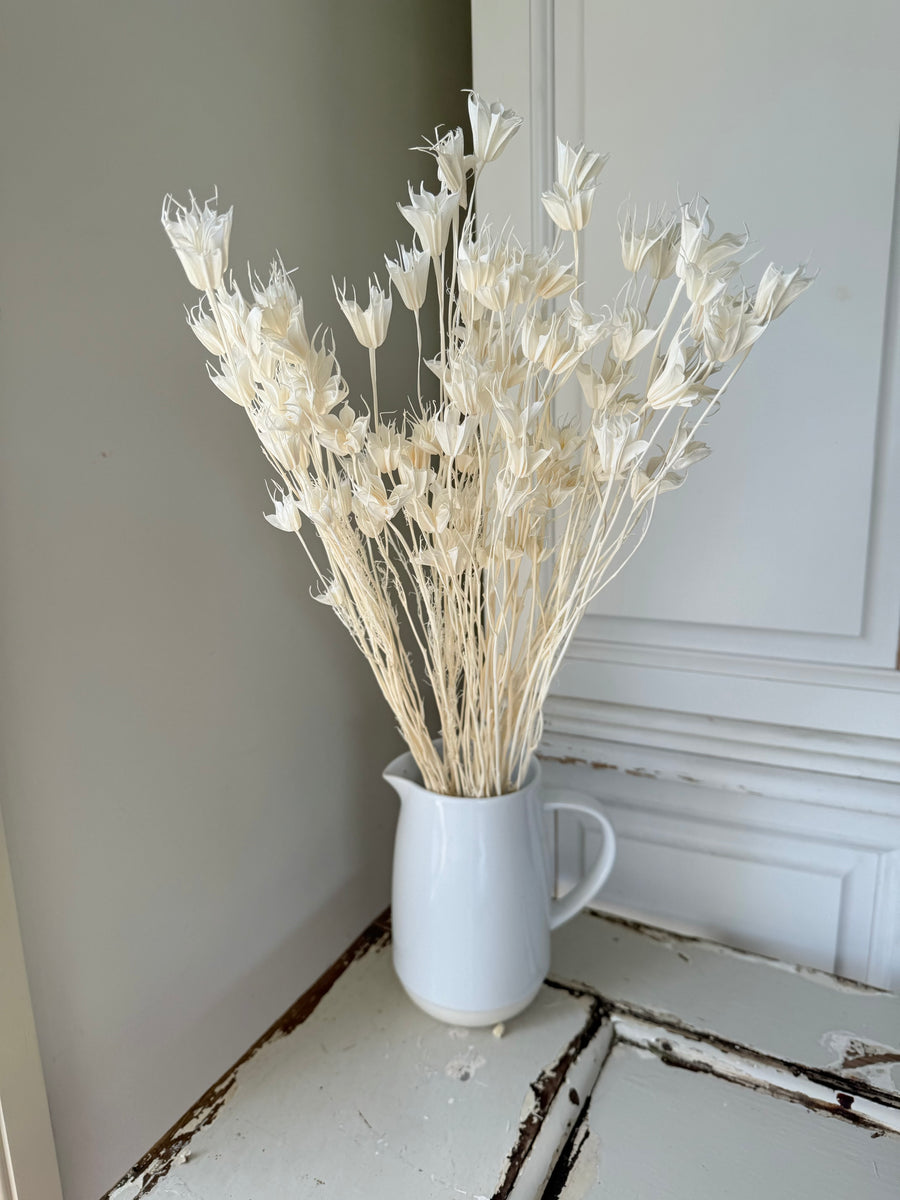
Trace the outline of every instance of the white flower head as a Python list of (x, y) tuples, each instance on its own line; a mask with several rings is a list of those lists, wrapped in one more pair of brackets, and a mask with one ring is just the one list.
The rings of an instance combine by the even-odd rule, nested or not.
[(594, 319), (575, 298), (571, 298), (566, 315), (569, 325), (577, 335), (582, 352), (586, 353), (611, 333), (611, 315), (608, 309), (602, 312), (600, 318)]
[(474, 156), (477, 164), (484, 164), (495, 160), (502, 152), (508, 142), (522, 124), (522, 118), (511, 109), (505, 109), (499, 101), (488, 103), (476, 92), (469, 91), (468, 110), (473, 139)]
[(524, 355), (531, 363), (545, 367), (551, 374), (564, 375), (576, 365), (584, 353), (578, 334), (568, 322), (566, 312), (560, 312), (545, 321), (541, 320), (532, 312), (521, 325), (521, 344)]
[(599, 371), (586, 364), (579, 367), (576, 374), (586, 401), (592, 409), (600, 411), (616, 400), (622, 389), (631, 379), (624, 366), (609, 354)]
[(188, 312), (188, 323), (195, 335), (207, 351), (222, 358), (226, 351), (219, 329), (212, 315), (206, 311), (203, 305), (203, 297), (201, 302)]
[(574, 196), (576, 192), (583, 191), (596, 185), (600, 173), (610, 156), (587, 150), (582, 143), (575, 147), (557, 137), (557, 183), (570, 196)]
[(347, 606), (348, 598), (346, 592), (342, 584), (337, 579), (333, 578), (324, 584), (323, 591), (316, 593), (312, 593), (312, 598), (323, 605), (337, 609)]
[(611, 353), (622, 363), (630, 361), (652, 342), (657, 333), (657, 329), (646, 329), (644, 313), (633, 306), (627, 304), (624, 308), (613, 313), (611, 323)]
[(292, 315), (299, 305), (302, 315), (302, 304), (298, 297), (289, 273), (280, 259), (276, 258), (270, 265), (269, 277), (265, 285), (258, 277), (253, 283), (252, 291), (255, 303), (261, 309), (261, 328), (265, 334), (272, 338), (278, 339), (286, 336)]
[[(645, 217), (639, 221), (636, 208), (632, 206), (626, 208), (620, 219), (621, 246), (623, 263), (627, 272), (636, 273), (646, 264), (651, 275), (658, 280), (669, 276), (675, 269), (675, 254), (672, 249), (673, 230), (675, 234), (675, 246), (680, 235), (680, 227), (673, 216), (660, 212), (655, 217), (648, 211)], [(661, 242), (665, 242), (656, 255), (650, 256), (652, 252)]]
[(781, 315), (799, 295), (807, 289), (814, 280), (815, 276), (804, 275), (802, 265), (791, 272), (782, 272), (772, 263), (765, 270), (758, 286), (753, 302), (753, 310), (757, 320), (767, 323)]
[(299, 532), (301, 525), (302, 509), (292, 495), (283, 495), (280, 499), (273, 495), (272, 499), (276, 510), (273, 514), (265, 514), (265, 519), (276, 528), (288, 532)]
[(765, 330), (765, 322), (759, 320), (745, 291), (738, 295), (722, 294), (711, 302), (703, 311), (703, 341), (705, 354), (710, 361), (723, 363), (750, 348)]
[(443, 455), (453, 459), (464, 452), (470, 437), (479, 421), (477, 417), (465, 414), (450, 405), (439, 416), (434, 418), (432, 428), (435, 439)]
[(274, 341), (273, 346), (280, 357), (284, 358), (298, 366), (305, 366), (314, 351), (306, 327), (302, 297), (290, 312), (284, 331)]
[(336, 484), (326, 487), (319, 484), (308, 484), (297, 502), (303, 514), (307, 516), (317, 528), (327, 528), (335, 526), (339, 521), (345, 521), (351, 512), (352, 496), (349, 481), (342, 480)]
[(592, 430), (597, 450), (598, 460), (597, 465), (601, 475), (610, 477), (625, 469), (641, 458), (650, 444), (637, 437), (640, 423), (639, 413), (633, 403), (624, 400), (594, 415)]
[(741, 263), (732, 258), (746, 247), (749, 237), (746, 232), (742, 235), (726, 233), (713, 240), (714, 225), (708, 214), (709, 206), (699, 199), (682, 207), (680, 251), (677, 267), (679, 277), (684, 278), (683, 270), (686, 265), (692, 265), (702, 273), (727, 278), (737, 270)]
[(333, 280), (337, 300), (357, 339), (363, 347), (374, 350), (381, 346), (386, 339), (392, 306), (389, 287), (387, 293), (383, 292), (377, 279), (369, 279), (369, 304), (364, 310), (357, 301), (355, 287), (351, 298), (347, 296), (346, 280), (340, 290)]
[(337, 414), (329, 413), (318, 418), (317, 427), (318, 436), (322, 444), (339, 456), (356, 455), (362, 451), (365, 442), (369, 419), (366, 415), (358, 417), (349, 405), (345, 404)]
[(523, 258), (521, 272), (534, 292), (542, 299), (553, 299), (570, 291), (577, 285), (577, 277), (572, 272), (572, 264), (563, 264), (548, 248), (544, 248), (537, 255), (525, 254)]
[(221, 373), (217, 373), (208, 364), (208, 373), (211, 380), (218, 389), (233, 402), (244, 407), (251, 405), (255, 397), (255, 383), (251, 363), (245, 354), (234, 355), (233, 363), (227, 359), (221, 359)]
[(392, 260), (385, 257), (386, 266), (391, 280), (405, 306), (411, 311), (419, 311), (425, 300), (429, 275), (430, 257), (425, 251), (417, 247), (410, 250), (398, 244), (398, 260)]
[[(681, 223), (675, 216), (671, 216), (666, 230), (647, 248), (642, 264), (644, 268), (655, 281), (660, 282), (670, 277), (675, 271), (679, 256), (681, 236)], [(660, 222), (665, 219), (661, 215)]]
[(506, 228), (495, 238), (489, 223), (485, 222), (476, 235), (471, 226), (459, 240), (457, 268), (460, 288), (476, 296), (480, 290), (493, 288), (501, 276), (517, 263), (517, 247), (511, 244)]
[(737, 264), (725, 264), (714, 270), (705, 270), (702, 266), (686, 261), (680, 256), (676, 267), (679, 277), (683, 280), (687, 297), (697, 309), (697, 319), (702, 321), (702, 309), (712, 303), (725, 293), (731, 277), (737, 269)]
[(385, 523), (391, 520), (412, 495), (412, 489), (410, 485), (402, 483), (389, 490), (380, 473), (372, 470), (363, 462), (358, 465), (357, 478), (354, 483), (352, 509), (359, 521), (360, 516), (367, 517), (380, 527)]
[(251, 307), (232, 278), (217, 291), (217, 313), (219, 322), (224, 334), (227, 345), (230, 349), (245, 353), (248, 348), (248, 333), (247, 324)]
[(382, 473), (391, 473), (399, 468), (404, 443), (401, 434), (391, 426), (380, 424), (369, 435), (366, 445), (370, 458), (378, 471)]
[(515, 301), (518, 280), (512, 272), (504, 270), (489, 284), (478, 288), (475, 293), (475, 297), (489, 312), (501, 312)]
[(660, 411), (677, 406), (689, 407), (702, 396), (702, 388), (696, 382), (694, 375), (688, 371), (682, 341), (676, 336), (669, 345), (660, 369), (647, 390), (647, 401), (651, 408)]
[(544, 207), (554, 224), (565, 232), (575, 233), (584, 229), (590, 219), (595, 189), (591, 187), (577, 191), (571, 194), (557, 182), (551, 189), (542, 193), (541, 200)]
[(465, 207), (467, 200), (467, 175), (473, 164), (471, 156), (465, 155), (463, 130), (459, 127), (440, 136), (435, 129), (435, 142), (416, 148), (431, 155), (436, 161), (438, 179), (444, 188), (458, 197), (459, 207)]
[(288, 471), (302, 472), (307, 469), (311, 459), (309, 442), (303, 433), (294, 428), (285, 430), (261, 421), (257, 426), (257, 434), (263, 447), (276, 462)]
[(228, 265), (228, 248), (232, 224), (233, 208), (220, 214), (214, 206), (218, 196), (214, 196), (201, 207), (190, 192), (190, 207), (178, 203), (171, 195), (167, 195), (163, 203), (161, 218), (164, 229), (192, 285), (202, 291), (212, 292), (221, 284)]
[(418, 236), (423, 247), (433, 260), (440, 258), (446, 244), (453, 217), (457, 209), (457, 198), (455, 194), (443, 189), (437, 194), (426, 191), (424, 184), (420, 184), (420, 190), (417, 194), (410, 183), (409, 188), (410, 206), (398, 205), (399, 210)]

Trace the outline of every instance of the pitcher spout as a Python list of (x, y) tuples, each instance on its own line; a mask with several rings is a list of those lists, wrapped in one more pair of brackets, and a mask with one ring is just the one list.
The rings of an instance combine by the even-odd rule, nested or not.
[(395, 790), (402, 800), (409, 791), (410, 785), (421, 787), (422, 783), (421, 773), (410, 752), (405, 752), (390, 762), (384, 770), (382, 776)]

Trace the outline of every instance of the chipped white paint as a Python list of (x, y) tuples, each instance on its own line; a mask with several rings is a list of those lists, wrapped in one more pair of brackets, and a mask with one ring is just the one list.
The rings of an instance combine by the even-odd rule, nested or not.
[(715, 1075), (665, 1065), (656, 1055), (619, 1041), (609, 1058), (571, 1152), (579, 1151), (573, 1169), (556, 1195), (560, 1200), (758, 1200), (762, 1197), (802, 1200), (895, 1200), (900, 1191), (900, 1137), (818, 1112), (754, 1088), (739, 1086)]
[(237, 1069), (175, 1143), (167, 1160), (158, 1156), (148, 1176), (119, 1186), (108, 1200), (311, 1200), (447, 1200), (536, 1200), (545, 1195), (567, 1200), (619, 1200), (628, 1195), (670, 1200), (756, 1200), (760, 1194), (791, 1195), (793, 1200), (894, 1200), (900, 1181), (900, 1101), (889, 1034), (900, 1030), (900, 997), (669, 933), (587, 913), (557, 935), (554, 960), (557, 979), (544, 986), (535, 1005), (497, 1036), (489, 1029), (446, 1028), (410, 1005), (394, 978), (383, 936), (349, 966), (297, 1028), (268, 1040)]
[[(168, 1200), (226, 1200), (253, 1195), (254, 1200), (351, 1200), (384, 1196), (445, 1200), (450, 1196), (494, 1196), (518, 1136), (516, 1114), (533, 1100), (530, 1084), (561, 1055), (589, 1017), (590, 1002), (546, 986), (530, 1010), (509, 1024), (505, 1038), (497, 1041), (489, 1030), (467, 1030), (464, 1048), (458, 1034), (417, 1011), (403, 994), (391, 967), (389, 947), (373, 948), (342, 975), (309, 1017), (288, 1035), (272, 1039), (240, 1067), (215, 1119), (191, 1137), (187, 1161), (175, 1161), (158, 1183), (136, 1180), (116, 1188), (109, 1200), (137, 1200), (138, 1195)], [(570, 1120), (578, 1111), (569, 1103)]]
[(448, 1062), (445, 1068), (445, 1074), (450, 1078), (465, 1082), (473, 1078), (479, 1069), (487, 1064), (487, 1060), (484, 1056), (477, 1052), (474, 1046), (470, 1045), (465, 1052)]
[(611, 1023), (606, 1023), (570, 1068), (553, 1104), (546, 1115), (531, 1150), (514, 1182), (508, 1200), (532, 1200), (541, 1195), (566, 1139), (586, 1100), (595, 1086), (613, 1045), (613, 1029)]
[(900, 1093), (900, 1052), (897, 1048), (868, 1040), (848, 1031), (828, 1031), (821, 1038), (822, 1045), (837, 1055), (836, 1061), (828, 1064), (828, 1068), (849, 1079), (857, 1079), (883, 1091)]
[[(676, 1014), (681, 1024), (807, 1068), (829, 1070), (836, 1054), (822, 1043), (822, 1035), (833, 1030), (851, 1030), (864, 1042), (891, 1047), (900, 1033), (900, 998), (894, 994), (835, 979), (820, 972), (794, 968), (746, 953), (731, 951), (709, 942), (630, 924), (601, 914), (587, 913), (556, 933), (551, 970), (556, 977), (589, 987), (612, 1002), (659, 1014)], [(900, 1089), (892, 1084), (890, 1091), (900, 1095)]]
[[(618, 1015), (612, 1018), (617, 1041), (664, 1056), (666, 1061), (694, 1069), (700, 1069), (732, 1082), (753, 1088), (776, 1091), (803, 1103), (807, 1101), (836, 1110), (843, 1107), (838, 1097), (844, 1095), (846, 1105), (850, 1100), (839, 1084), (829, 1087), (800, 1073), (794, 1068), (748, 1056), (737, 1051), (725, 1050), (707, 1040), (690, 1037), (654, 1022)], [(900, 1110), (860, 1096), (853, 1096), (850, 1105), (852, 1112), (872, 1125), (900, 1134)]]

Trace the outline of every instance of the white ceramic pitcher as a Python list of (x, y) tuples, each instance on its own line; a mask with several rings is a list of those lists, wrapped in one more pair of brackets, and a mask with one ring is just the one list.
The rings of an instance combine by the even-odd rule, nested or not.
[[(534, 760), (521, 790), (501, 796), (476, 799), (444, 796), (425, 789), (411, 753), (395, 758), (383, 774), (402, 799), (394, 853), (392, 911), (394, 966), (403, 987), (418, 1006), (437, 1019), (456, 1025), (493, 1025), (523, 1011), (537, 994), (550, 964), (550, 932), (578, 913), (599, 891), (614, 864), (615, 840), (612, 828), (594, 798), (568, 789), (541, 789), (539, 764)], [(545, 833), (545, 811), (568, 808), (590, 817), (603, 828), (604, 839), (599, 861), (561, 901), (552, 899), (552, 857)]]

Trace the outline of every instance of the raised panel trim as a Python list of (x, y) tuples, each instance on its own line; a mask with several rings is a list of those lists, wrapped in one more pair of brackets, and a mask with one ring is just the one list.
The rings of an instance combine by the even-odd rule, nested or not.
[(809, 731), (698, 715), (554, 699), (547, 705), (541, 754), (546, 760), (592, 768), (599, 773), (664, 781), (670, 786), (698, 785), (765, 798), (772, 797), (900, 822), (896, 745), (865, 739), (829, 739), (827, 735), (806, 736)]
[(597, 761), (610, 743), (729, 760), (740, 764), (736, 769), (742, 773), (750, 763), (896, 784), (900, 783), (900, 739), (846, 734), (769, 723), (638, 706), (554, 696), (546, 704), (544, 750), (548, 754), (553, 747), (587, 762)]
[[(824, 930), (833, 949), (833, 959), (823, 968), (877, 985), (890, 982), (890, 978), (873, 979), (874, 972), (890, 971), (890, 954), (873, 954), (873, 915), (875, 908), (876, 885), (881, 855), (872, 848), (821, 842), (776, 831), (726, 824), (676, 813), (662, 816), (658, 808), (622, 804), (606, 795), (603, 804), (621, 840), (734, 861), (738, 871), (741, 863), (778, 867), (794, 872), (832, 879), (840, 882), (840, 907), (836, 927)], [(600, 838), (593, 830), (582, 826), (583, 856), (588, 862), (597, 854)], [(629, 906), (647, 908), (641, 905), (641, 879), (627, 880)]]
[[(778, 630), (589, 614), (583, 622), (578, 641), (582, 648), (591, 641), (641, 646), (652, 640), (657, 646), (731, 654), (755, 654), (802, 664), (828, 662), (853, 664), (873, 668), (893, 668), (897, 663), (900, 622), (900, 560), (893, 550), (900, 530), (900, 471), (900, 455), (900, 375), (897, 346), (900, 341), (900, 151), (898, 147), (881, 368), (878, 391), (868, 552), (865, 573), (861, 632), (857, 636), (806, 633), (800, 630)], [(578, 131), (584, 129), (584, 0), (559, 5), (553, 0), (530, 0), (530, 21), (532, 32), (530, 106), (532, 122), (539, 127), (532, 140), (531, 191), (535, 196), (547, 185), (547, 127), (559, 116)], [(575, 48), (566, 58), (571, 68), (561, 75), (556, 69), (557, 51), (566, 44)], [(541, 46), (535, 46), (541, 31), (550, 30)], [(539, 233), (539, 226), (533, 221), (532, 235)]]
[[(835, 804), (819, 805), (815, 820), (810, 822), (809, 803), (776, 794), (754, 794), (749, 804), (747, 792), (665, 778), (652, 774), (610, 770), (596, 771), (585, 763), (546, 760), (544, 769), (550, 781), (589, 792), (601, 801), (620, 837), (627, 840), (747, 863), (770, 865), (840, 880), (840, 904), (836, 927), (814, 931), (818, 943), (823, 932), (835, 948), (832, 970), (883, 988), (900, 986), (900, 814), (895, 803), (891, 817), (839, 808)], [(562, 830), (558, 845), (560, 880), (564, 886), (582, 874), (586, 856), (591, 854), (592, 831), (571, 824)], [(641, 877), (622, 880), (618, 879), (619, 911), (671, 924), (671, 916), (654, 912)], [(680, 926), (682, 932), (700, 931), (705, 914), (697, 913), (697, 927)], [(764, 942), (767, 932), (761, 927), (758, 943)], [(597, 906), (605, 907), (602, 894)]]
[[(590, 660), (610, 654), (637, 656), (652, 642), (654, 655), (670, 654), (669, 669), (691, 671), (708, 669), (714, 659), (718, 670), (743, 678), (747, 659), (770, 664), (772, 679), (781, 671), (803, 680), (835, 664), (835, 674), (823, 682), (835, 687), (857, 686), (886, 691), (883, 678), (896, 664), (900, 611), (900, 557), (893, 553), (900, 511), (900, 472), (889, 467), (900, 462), (900, 371), (898, 365), (900, 318), (900, 190), (897, 186), (874, 465), (876, 492), (873, 500), (862, 637), (812, 634), (587, 615), (569, 654), (571, 661)], [(563, 81), (556, 75), (556, 48), (583, 36), (584, 0), (502, 0), (473, 0), (473, 59), (475, 87), (516, 106), (528, 122), (529, 140), (508, 152), (501, 171), (481, 182), (482, 199), (488, 212), (513, 214), (520, 227), (529, 227), (533, 240), (543, 239), (547, 220), (536, 197), (551, 181), (555, 127), (561, 122), (572, 138), (583, 134), (583, 54), (572, 55)], [(869, 678), (859, 685), (839, 672), (856, 667)], [(529, 52), (516, 54), (506, 48), (512, 36)]]
[(710, 655), (694, 656), (664, 648), (611, 645), (590, 645), (580, 641), (568, 654), (553, 685), (553, 702), (567, 700), (601, 704), (614, 701), (622, 705), (684, 713), (707, 713), (738, 721), (790, 726), (803, 730), (831, 731), (833, 735), (895, 740), (900, 732), (900, 673), (887, 670), (870, 671), (823, 664), (779, 663), (772, 660)]

